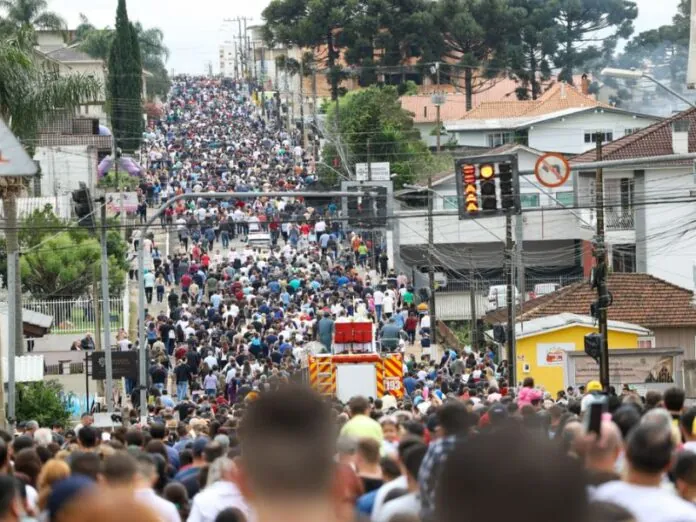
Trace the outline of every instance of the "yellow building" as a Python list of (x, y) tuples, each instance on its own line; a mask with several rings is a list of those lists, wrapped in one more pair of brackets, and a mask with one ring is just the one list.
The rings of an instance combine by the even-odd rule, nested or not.
[[(565, 388), (568, 384), (566, 351), (584, 351), (584, 335), (591, 333), (598, 333), (598, 328), (594, 319), (589, 316), (578, 315), (569, 313), (562, 313), (516, 324), (517, 353), (516, 370), (517, 380), (521, 381), (527, 377), (533, 377), (537, 386), (542, 386), (555, 396), (556, 392)], [(617, 321), (608, 321), (608, 344), (610, 350), (637, 349), (639, 338), (651, 335), (650, 330), (634, 324)], [(597, 380), (600, 375), (597, 369)]]

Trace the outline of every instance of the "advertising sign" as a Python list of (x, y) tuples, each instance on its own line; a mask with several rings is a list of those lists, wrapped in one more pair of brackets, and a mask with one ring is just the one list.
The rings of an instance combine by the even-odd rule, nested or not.
[(566, 359), (566, 352), (571, 351), (575, 351), (575, 343), (537, 343), (537, 366), (542, 367), (549, 367), (558, 366), (565, 367)]
[[(610, 381), (612, 385), (655, 383), (675, 383), (675, 377), (674, 356), (657, 354), (615, 356), (609, 358), (610, 374)], [(596, 362), (588, 357), (578, 357), (575, 361), (575, 383), (585, 383), (598, 378), (599, 368)]]

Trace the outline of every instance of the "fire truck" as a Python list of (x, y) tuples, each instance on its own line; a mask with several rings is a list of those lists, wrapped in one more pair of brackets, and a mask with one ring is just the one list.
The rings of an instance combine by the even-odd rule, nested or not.
[(307, 356), (307, 365), (310, 385), (321, 394), (333, 396), (346, 403), (350, 398), (358, 395), (375, 398), (381, 398), (389, 394), (399, 400), (403, 397), (403, 356), (399, 353), (378, 353), (374, 338), (374, 331), (372, 323), (350, 322), (352, 323), (337, 323), (331, 354), (312, 353)]

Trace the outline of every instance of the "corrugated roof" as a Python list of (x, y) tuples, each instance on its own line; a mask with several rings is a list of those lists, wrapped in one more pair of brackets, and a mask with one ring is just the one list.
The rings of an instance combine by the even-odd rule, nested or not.
[[(639, 325), (646, 328), (696, 328), (696, 308), (692, 307), (693, 292), (648, 274), (630, 273), (613, 273), (608, 276), (607, 286), (613, 297), (613, 303), (608, 309), (609, 320), (621, 321)], [(578, 282), (563, 288), (551, 294), (524, 303), (524, 311), (518, 319), (525, 321), (525, 328), (529, 321), (539, 318), (563, 313), (588, 314), (592, 303), (597, 300), (597, 292), (586, 282)], [(486, 315), (484, 319), (491, 324), (506, 321), (497, 310)]]
[[(26, 382), (35, 382), (42, 381), (44, 377), (44, 360), (42, 355), (15, 356), (15, 382), (19, 383)], [(3, 380), (4, 384), (8, 382), (8, 371), (7, 357), (2, 357)]]
[[(602, 160), (614, 160), (669, 155), (674, 153), (672, 141), (672, 125), (678, 121), (689, 121), (688, 152), (696, 152), (696, 108), (691, 108), (671, 117), (644, 128), (639, 131), (607, 144), (603, 146)], [(582, 163), (596, 161), (596, 151), (594, 148), (589, 151), (573, 158), (572, 163)], [(691, 164), (691, 160), (684, 163)]]
[[(595, 319), (590, 316), (570, 313), (560, 313), (555, 315), (542, 317), (516, 324), (516, 337), (517, 339), (538, 335), (546, 332), (565, 328), (576, 325), (591, 327), (596, 327), (597, 323)], [(639, 325), (620, 321), (608, 320), (608, 329), (613, 330), (632, 332), (641, 335), (650, 335), (650, 330)], [(492, 338), (492, 329), (488, 333)]]
[[(25, 323), (47, 329), (53, 325), (53, 316), (48, 315), (24, 308), (22, 308), (22, 321)], [(0, 314), (8, 314), (8, 303), (0, 303)]]

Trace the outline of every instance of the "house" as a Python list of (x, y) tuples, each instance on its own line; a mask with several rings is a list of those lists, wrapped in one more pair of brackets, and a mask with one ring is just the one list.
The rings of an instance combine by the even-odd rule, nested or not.
[[(684, 349), (684, 359), (691, 360), (696, 359), (696, 308), (693, 303), (694, 292), (649, 274), (641, 273), (609, 273), (607, 286), (614, 300), (608, 310), (608, 320), (637, 324), (652, 331), (639, 337), (637, 347), (653, 349), (679, 347)], [(570, 285), (551, 294), (524, 303), (522, 313), (518, 315), (517, 326), (526, 332), (529, 321), (565, 313), (585, 315), (590, 314), (590, 305), (597, 300), (597, 292), (585, 280)], [(489, 324), (506, 322), (506, 310), (496, 310), (486, 315), (483, 320)]]
[[(696, 258), (696, 208), (692, 202), (695, 186), (693, 177), (694, 160), (686, 160), (663, 163), (632, 165), (604, 169), (604, 200), (606, 239), (611, 266), (614, 271), (648, 273), (684, 288), (694, 289), (694, 262)], [(692, 108), (605, 145), (602, 152), (602, 160), (627, 160), (696, 152), (696, 108)], [(583, 210), (584, 218), (594, 226), (596, 179), (595, 170), (582, 171), (582, 164), (597, 160), (597, 151), (593, 150), (572, 159), (573, 165), (581, 169), (576, 174), (578, 190), (578, 207), (587, 207)]]
[[(520, 175), (521, 204), (527, 211), (520, 217), (523, 221), (524, 259), (527, 272), (527, 291), (533, 290), (535, 283), (553, 282), (562, 284), (583, 277), (583, 261), (589, 252), (588, 243), (594, 232), (582, 219), (578, 211), (562, 208), (574, 205), (575, 197), (573, 176), (564, 186), (553, 189), (543, 189), (532, 175)], [(450, 282), (470, 280), (469, 271), (474, 270), (478, 275), (479, 291), (485, 292), (488, 285), (504, 283), (505, 217), (499, 216), (461, 220), (456, 213), (459, 205), (455, 176), (449, 173), (433, 180), (433, 206), (435, 211), (450, 211), (454, 214), (434, 215), (434, 246), (433, 253), (438, 271), (446, 273)], [(396, 213), (400, 218), (393, 221), (395, 253), (404, 265), (424, 272), (429, 265), (427, 233), (427, 217), (422, 216), (427, 204), (427, 191), (410, 189), (396, 194), (402, 205)], [(490, 155), (512, 154), (517, 156), (519, 171), (531, 172), (542, 152), (520, 144), (507, 144), (484, 152)], [(469, 288), (468, 281), (463, 287)]]
[[(518, 382), (527, 377), (534, 377), (535, 385), (542, 386), (555, 397), (556, 392), (566, 389), (568, 385), (585, 384), (590, 380), (599, 379), (599, 369), (597, 364), (588, 357), (584, 357), (584, 335), (598, 332), (596, 321), (587, 315), (564, 312), (516, 324), (516, 374)], [(611, 320), (608, 323), (608, 343), (610, 352), (615, 352), (639, 348), (640, 339), (651, 335), (650, 330), (637, 324)], [(579, 382), (571, 372), (572, 368), (569, 366), (570, 354), (576, 352), (581, 354), (593, 372), (583, 377)], [(492, 339), (492, 330), (486, 333)], [(625, 384), (637, 384), (632, 381)]]
[(452, 134), (458, 146), (490, 148), (509, 143), (520, 143), (544, 151), (552, 151), (575, 155), (585, 152), (594, 146), (595, 137), (598, 132), (602, 135), (604, 142), (608, 142), (660, 121), (659, 117), (625, 111), (597, 101), (594, 97), (572, 86), (561, 82), (556, 84), (535, 101), (510, 101), (484, 102), (458, 120), (446, 121), (444, 126), (448, 134)]

